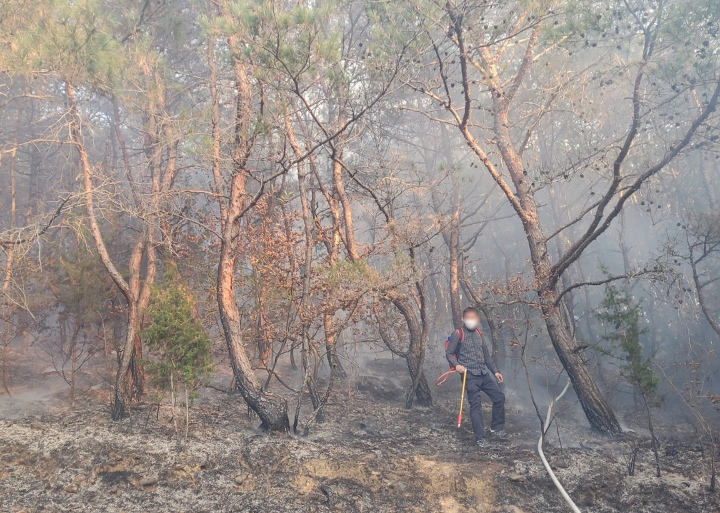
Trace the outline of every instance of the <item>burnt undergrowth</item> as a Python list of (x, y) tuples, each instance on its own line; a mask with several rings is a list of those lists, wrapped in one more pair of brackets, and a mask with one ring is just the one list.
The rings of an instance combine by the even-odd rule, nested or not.
[[(514, 437), (479, 452), (474, 449), (469, 421), (460, 430), (454, 426), (456, 401), (452, 384), (437, 390), (436, 404), (431, 408), (404, 409), (403, 396), (392, 382), (365, 376), (339, 387), (326, 406), (326, 421), (312, 426), (308, 436), (268, 435), (257, 429), (258, 421), (248, 417), (241, 396), (207, 388), (195, 405), (187, 442), (178, 444), (167, 408), (148, 404), (136, 405), (131, 416), (117, 423), (109, 420), (104, 402), (87, 398), (70, 408), (55, 401), (29, 404), (0, 420), (0, 500), (4, 511), (103, 511), (393, 512), (397, 511), (562, 512), (566, 508), (534, 450), (537, 438), (536, 420), (531, 411), (509, 404), (508, 426)], [(709, 490), (710, 448), (700, 440), (666, 426), (664, 432), (672, 435), (661, 440), (663, 475), (655, 478), (651, 439), (632, 433), (614, 439), (596, 434), (578, 423), (564, 421), (547, 435), (546, 454), (560, 480), (583, 511), (601, 512), (622, 511), (648, 512), (715, 511), (718, 506), (717, 496)], [(628, 475), (628, 458), (635, 453), (633, 477)]]

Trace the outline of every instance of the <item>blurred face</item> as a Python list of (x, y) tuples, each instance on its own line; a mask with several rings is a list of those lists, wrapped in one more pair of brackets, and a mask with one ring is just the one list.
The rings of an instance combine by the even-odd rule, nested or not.
[(472, 330), (476, 329), (479, 324), (479, 316), (473, 311), (468, 311), (463, 317), (463, 323), (467, 329)]

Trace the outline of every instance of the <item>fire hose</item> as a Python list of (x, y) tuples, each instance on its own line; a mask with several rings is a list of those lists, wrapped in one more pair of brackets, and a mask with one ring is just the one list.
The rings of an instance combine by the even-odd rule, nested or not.
[(436, 382), (436, 386), (439, 386), (445, 383), (450, 375), (456, 372), (456, 370), (454, 369), (449, 370), (449, 371), (442, 374), (437, 378)]
[(565, 386), (559, 395), (549, 403), (546, 416), (542, 423), (540, 436), (538, 440), (537, 449), (547, 473), (566, 502), (570, 507), (574, 513), (581, 513), (581, 512), (557, 478), (546, 458), (543, 449), (543, 444), (546, 433), (550, 426), (552, 419), (551, 415), (553, 406), (562, 398), (567, 391), (571, 383), (569, 379)]

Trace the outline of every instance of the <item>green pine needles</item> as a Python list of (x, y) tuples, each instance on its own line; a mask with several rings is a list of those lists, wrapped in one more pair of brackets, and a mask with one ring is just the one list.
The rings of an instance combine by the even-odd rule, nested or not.
[(181, 431), (175, 413), (178, 395), (184, 395), (185, 417), (184, 432), (187, 439), (189, 419), (189, 409), (202, 383), (202, 379), (212, 371), (211, 342), (199, 322), (193, 315), (193, 300), (189, 291), (170, 278), (166, 283), (153, 288), (150, 304), (147, 313), (151, 321), (144, 331), (144, 340), (150, 350), (152, 357), (144, 361), (148, 375), (153, 385), (166, 392), (170, 392), (173, 412), (173, 419), (178, 437)]
[(154, 385), (164, 390), (170, 390), (172, 384), (181, 384), (194, 393), (200, 385), (201, 379), (212, 371), (211, 351), (211, 343), (199, 322), (193, 318), (192, 311), (193, 302), (189, 292), (177, 284), (171, 283), (163, 288), (159, 287), (154, 288), (148, 312), (151, 322), (144, 332), (144, 339), (150, 349), (156, 354), (157, 358), (145, 361), (148, 373)]
[(609, 325), (609, 329), (602, 339), (610, 343), (613, 349), (620, 349), (621, 353), (618, 357), (625, 362), (621, 367), (623, 371), (623, 376), (635, 387), (650, 398), (657, 392), (658, 379), (652, 368), (652, 361), (654, 354), (644, 358), (641, 337), (648, 331), (640, 326), (642, 311), (639, 304), (635, 304), (630, 296), (608, 284), (605, 291), (605, 296), (601, 304), (601, 309), (596, 315), (599, 320)]
[[(640, 326), (642, 310), (627, 293), (621, 291), (611, 285), (607, 285), (600, 310), (596, 315), (599, 320), (607, 324), (607, 333), (601, 337), (611, 345), (610, 353), (619, 348), (622, 352), (618, 357), (625, 362), (621, 367), (623, 376), (631, 383), (641, 397), (647, 416), (652, 448), (654, 453), (656, 465), (656, 476), (660, 477), (660, 464), (657, 439), (654, 432), (651, 411), (651, 406), (657, 405), (658, 401), (657, 393), (658, 379), (652, 368), (652, 362), (654, 355), (643, 357), (643, 349), (640, 339), (648, 331)], [(633, 476), (634, 470), (634, 455), (628, 473)]]

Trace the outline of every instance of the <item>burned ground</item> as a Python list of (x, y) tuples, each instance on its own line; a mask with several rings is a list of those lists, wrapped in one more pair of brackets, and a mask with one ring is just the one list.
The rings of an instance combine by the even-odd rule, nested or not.
[[(119, 511), (378, 512), (412, 511), (421, 512), (563, 512), (567, 509), (536, 455), (537, 419), (532, 411), (509, 404), (508, 416), (512, 440), (495, 443), (481, 452), (473, 450), (469, 418), (459, 430), (455, 427), (456, 383), (450, 382), (438, 390), (434, 408), (405, 410), (402, 389), (392, 382), (366, 375), (338, 386), (327, 407), (327, 422), (311, 425), (307, 436), (269, 435), (258, 431), (239, 395), (206, 389), (195, 405), (189, 440), (183, 447), (177, 444), (166, 407), (157, 410), (152, 404), (138, 405), (128, 419), (112, 423), (103, 400), (86, 398), (71, 407), (51, 396), (34, 402), (5, 401), (0, 426), (0, 503), (3, 511)], [(599, 436), (574, 421), (560, 421), (559, 438), (554, 427), (546, 444), (546, 453), (562, 483), (584, 512), (717, 512), (718, 498), (708, 490), (710, 448), (676, 427), (664, 426), (662, 445), (663, 477), (655, 478), (650, 442), (638, 434), (615, 440)], [(640, 446), (635, 477), (627, 476), (625, 460), (635, 443)]]

